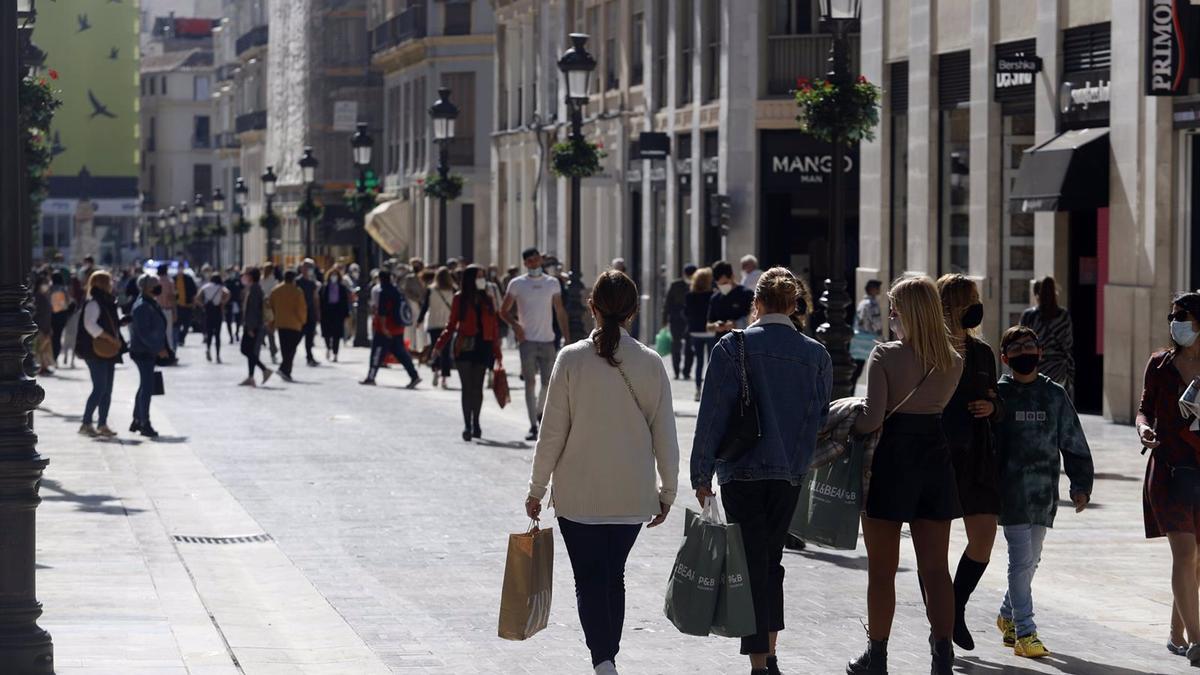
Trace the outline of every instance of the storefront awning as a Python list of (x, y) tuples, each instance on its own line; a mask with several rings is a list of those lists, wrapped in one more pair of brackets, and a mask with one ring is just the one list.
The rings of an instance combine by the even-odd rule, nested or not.
[(1013, 212), (1019, 212), (1091, 210), (1107, 206), (1109, 194), (1109, 143), (1107, 126), (1067, 131), (1046, 142), (1025, 152), (1010, 198)]
[(385, 252), (390, 256), (406, 253), (413, 238), (411, 210), (411, 203), (400, 200), (394, 200), (379, 205), (366, 215), (366, 229), (368, 233)]

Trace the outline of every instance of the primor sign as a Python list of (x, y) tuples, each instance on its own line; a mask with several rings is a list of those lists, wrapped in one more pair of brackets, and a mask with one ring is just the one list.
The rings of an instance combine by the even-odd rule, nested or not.
[(1145, 68), (1146, 96), (1174, 96), (1187, 94), (1188, 78), (1194, 70), (1191, 52), (1194, 42), (1194, 24), (1197, 12), (1188, 0), (1146, 0), (1146, 51)]

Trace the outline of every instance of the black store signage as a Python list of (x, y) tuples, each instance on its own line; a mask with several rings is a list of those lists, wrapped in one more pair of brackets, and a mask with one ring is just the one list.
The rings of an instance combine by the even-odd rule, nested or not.
[(995, 45), (995, 69), (993, 83), (994, 101), (1009, 105), (1026, 103), (1032, 107), (1036, 74), (1042, 71), (1042, 59), (1035, 54), (1036, 42), (1032, 39)]
[[(764, 190), (771, 192), (784, 192), (801, 194), (815, 200), (818, 205), (824, 207), (828, 196), (827, 188), (832, 167), (832, 149), (830, 145), (798, 132), (764, 131), (761, 135), (761, 180)], [(846, 147), (843, 170), (849, 179), (843, 183), (849, 192), (857, 194), (858, 156), (858, 146)]]
[(1146, 51), (1145, 68), (1146, 96), (1174, 96), (1187, 94), (1188, 78), (1194, 71), (1192, 49), (1195, 44), (1193, 26), (1196, 15), (1195, 9), (1188, 0), (1146, 0)]
[(1107, 123), (1109, 118), (1111, 83), (1109, 70), (1105, 69), (1066, 74), (1059, 90), (1059, 105), (1064, 123), (1067, 128), (1077, 128), (1081, 126), (1094, 126)]

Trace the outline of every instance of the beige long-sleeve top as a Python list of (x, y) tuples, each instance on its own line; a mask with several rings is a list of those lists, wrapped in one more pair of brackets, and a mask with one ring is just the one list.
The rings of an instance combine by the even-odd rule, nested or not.
[[(928, 369), (920, 364), (912, 347), (900, 340), (876, 345), (869, 358), (866, 370), (868, 391), (863, 410), (856, 421), (855, 430), (859, 433), (873, 433), (882, 426), (887, 412), (895, 409), (923, 379)], [(956, 354), (953, 369), (931, 372), (928, 377), (897, 412), (912, 414), (940, 414), (953, 395), (960, 379), (963, 366), (962, 358)]]
[(669, 378), (660, 357), (623, 331), (616, 355), (636, 394), (637, 404), (620, 372), (597, 354), (591, 337), (564, 348), (558, 355), (550, 381), (528, 489), (530, 497), (542, 499), (553, 480), (552, 506), (560, 517), (621, 517), (658, 515), (662, 504), (672, 504), (676, 496), (679, 464), (679, 454)]

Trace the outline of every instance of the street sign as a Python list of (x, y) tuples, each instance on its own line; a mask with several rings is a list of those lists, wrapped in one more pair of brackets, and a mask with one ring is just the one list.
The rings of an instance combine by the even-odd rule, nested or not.
[(666, 133), (658, 132), (641, 132), (639, 138), (639, 151), (640, 159), (665, 159), (671, 155), (670, 138)]

